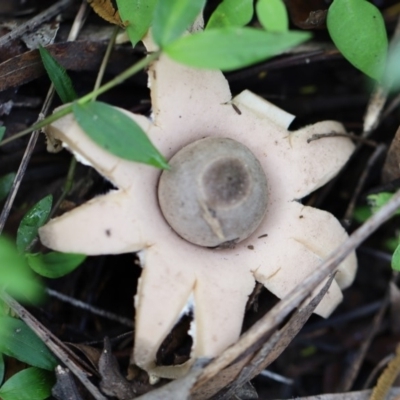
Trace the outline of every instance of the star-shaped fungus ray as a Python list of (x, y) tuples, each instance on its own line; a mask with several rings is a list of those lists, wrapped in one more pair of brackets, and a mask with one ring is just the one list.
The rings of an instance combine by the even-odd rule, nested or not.
[[(153, 111), (152, 120), (127, 112), (145, 131), (156, 148), (169, 160), (187, 146), (204, 138), (228, 138), (242, 144), (255, 156), (266, 178), (266, 210), (254, 231), (241, 241), (218, 249), (199, 246), (184, 239), (174, 231), (164, 218), (157, 193), (161, 172), (155, 168), (121, 159), (103, 150), (82, 131), (71, 115), (55, 122), (47, 130), (119, 188), (95, 199), (50, 222), (40, 230), (41, 241), (47, 246), (61, 251), (91, 254), (112, 254), (139, 251), (143, 269), (136, 298), (134, 362), (155, 376), (176, 377), (184, 373), (195, 357), (214, 357), (238, 339), (246, 304), (257, 279), (280, 299), (291, 291), (347, 238), (345, 231), (331, 214), (302, 205), (296, 201), (320, 187), (335, 175), (351, 156), (354, 146), (348, 138), (332, 137), (306, 143), (314, 133), (344, 132), (343, 126), (337, 122), (325, 121), (291, 132), (287, 128), (295, 117), (246, 90), (232, 99), (228, 83), (220, 71), (208, 71), (182, 66), (163, 55), (148, 69)], [(190, 361), (181, 366), (165, 367), (156, 365), (156, 355), (160, 345), (187, 308), (192, 305), (194, 319), (191, 330), (193, 345)], [(327, 317), (342, 299), (341, 290), (351, 284), (356, 268), (354, 253), (342, 263), (329, 291), (315, 312)], [(187, 187), (176, 187), (177, 194), (187, 192)], [(208, 209), (209, 217), (213, 218), (213, 210)], [(193, 182), (200, 180), (194, 175)]]
[(175, 378), (189, 367), (189, 362), (179, 368), (158, 366), (155, 362), (157, 352), (162, 342), (188, 306), (192, 307), (194, 322), (192, 326), (194, 343), (192, 357), (214, 357), (236, 341), (240, 333), (245, 306), (255, 284), (254, 278), (250, 270), (234, 260), (238, 253), (227, 250), (221, 250), (214, 253), (206, 249), (188, 244), (177, 244), (172, 236), (163, 242), (148, 249), (143, 252), (143, 269), (135, 302), (137, 312), (134, 357), (135, 363), (155, 375), (170, 378)]

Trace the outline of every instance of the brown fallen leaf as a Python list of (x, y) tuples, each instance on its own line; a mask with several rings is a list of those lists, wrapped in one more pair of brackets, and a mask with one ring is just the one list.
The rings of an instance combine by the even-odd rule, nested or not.
[(120, 18), (119, 11), (115, 9), (113, 4), (111, 0), (87, 0), (89, 4), (95, 12), (97, 14), (102, 18), (108, 22), (115, 24), (123, 28), (125, 27), (125, 25)]
[(119, 367), (117, 360), (112, 353), (110, 341), (107, 336), (105, 337), (103, 350), (99, 360), (99, 370), (101, 377), (101, 381), (100, 386), (102, 390), (106, 395), (116, 397), (121, 400), (127, 400), (135, 398), (137, 393), (135, 386), (128, 381), (121, 373)]
[(69, 370), (58, 365), (55, 370), (57, 380), (55, 384), (52, 389), (52, 395), (58, 400), (62, 400), (66, 399), (71, 400), (82, 400), (82, 396), (81, 396), (77, 387), (73, 376)]
[(90, 363), (93, 368), (92, 373), (97, 375), (98, 371), (98, 364), (100, 357), (102, 353), (101, 350), (98, 349), (88, 345), (82, 344), (66, 343), (68, 346), (78, 350), (83, 354)]

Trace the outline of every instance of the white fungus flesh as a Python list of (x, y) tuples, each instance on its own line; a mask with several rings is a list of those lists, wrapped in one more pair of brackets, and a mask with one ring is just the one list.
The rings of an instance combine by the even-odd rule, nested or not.
[[(130, 113), (126, 113), (142, 127), (158, 150), (169, 160), (183, 148), (206, 137), (234, 140), (249, 149), (261, 166), (266, 182), (266, 209), (261, 221), (231, 247), (213, 249), (193, 243), (183, 237), (187, 233), (176, 233), (160, 208), (157, 188), (162, 172), (152, 167), (120, 159), (102, 149), (86, 135), (71, 115), (51, 124), (47, 130), (67, 145), (69, 149), (91, 163), (94, 168), (114, 184), (119, 189), (103, 195), (50, 222), (40, 229), (41, 240), (48, 247), (59, 251), (91, 254), (115, 254), (140, 251), (143, 269), (136, 298), (135, 331), (133, 362), (154, 376), (177, 377), (184, 373), (196, 357), (216, 357), (239, 338), (245, 307), (257, 280), (278, 297), (282, 299), (346, 240), (347, 234), (334, 216), (324, 211), (302, 205), (297, 201), (325, 184), (340, 171), (354, 150), (352, 142), (346, 137), (331, 137), (308, 143), (308, 139), (315, 133), (346, 132), (341, 124), (333, 121), (324, 121), (293, 132), (287, 131), (293, 116), (247, 90), (232, 99), (227, 81), (220, 71), (208, 71), (182, 66), (163, 55), (148, 68), (154, 120)], [(182, 366), (157, 366), (156, 355), (161, 344), (178, 320), (189, 299), (194, 301), (193, 347), (190, 360)], [(357, 262), (353, 252), (340, 266), (331, 287), (314, 312), (327, 318), (342, 299), (341, 289), (350, 285), (354, 278)], [(223, 239), (231, 240), (228, 229), (222, 229)], [(154, 50), (146, 40), (149, 51)]]

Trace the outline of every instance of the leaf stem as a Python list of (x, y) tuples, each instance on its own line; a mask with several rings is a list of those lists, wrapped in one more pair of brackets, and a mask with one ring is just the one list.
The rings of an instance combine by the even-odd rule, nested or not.
[[(86, 103), (116, 86), (146, 67), (154, 61), (161, 55), (161, 51), (157, 51), (150, 54), (133, 65), (110, 81), (99, 88), (78, 99), (77, 102), (82, 105)], [(35, 124), (0, 142), (0, 147), (12, 141), (36, 130), (38, 130), (72, 112), (72, 104), (69, 104), (51, 115), (45, 119)]]

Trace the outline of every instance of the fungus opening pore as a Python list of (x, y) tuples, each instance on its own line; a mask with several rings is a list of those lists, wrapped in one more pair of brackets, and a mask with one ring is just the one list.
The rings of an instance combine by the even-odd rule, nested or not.
[(265, 214), (267, 203), (267, 184), (265, 174), (258, 160), (248, 148), (234, 140), (225, 138), (205, 138), (192, 143), (179, 150), (169, 161), (171, 167), (170, 171), (163, 171), (160, 178), (158, 190), (158, 197), (161, 210), (167, 222), (179, 236), (194, 244), (207, 247), (225, 247), (226, 243), (238, 242), (250, 236), (261, 222)]
[(233, 158), (224, 158), (216, 161), (209, 166), (204, 172), (201, 184), (204, 194), (206, 203), (213, 207), (223, 207), (236, 206), (242, 202), (246, 197), (251, 186), (251, 177), (249, 177), (249, 172), (242, 160)]

